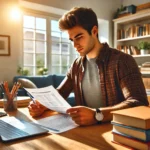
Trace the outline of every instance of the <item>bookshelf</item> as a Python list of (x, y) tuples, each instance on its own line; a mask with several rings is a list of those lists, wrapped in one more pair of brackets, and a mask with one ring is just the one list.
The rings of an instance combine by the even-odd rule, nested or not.
[(140, 51), (137, 48), (138, 42), (141, 41), (150, 41), (150, 9), (146, 9), (133, 14), (131, 14), (127, 16), (120, 18), (115, 19), (113, 20), (114, 24), (114, 47), (129, 54), (133, 55), (133, 57), (144, 57), (146, 56), (150, 58), (150, 54), (144, 55), (140, 55)]

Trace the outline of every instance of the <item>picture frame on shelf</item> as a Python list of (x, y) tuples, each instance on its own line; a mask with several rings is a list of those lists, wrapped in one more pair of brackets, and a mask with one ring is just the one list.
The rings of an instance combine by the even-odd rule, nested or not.
[(8, 35), (0, 35), (0, 56), (10, 56), (10, 36)]

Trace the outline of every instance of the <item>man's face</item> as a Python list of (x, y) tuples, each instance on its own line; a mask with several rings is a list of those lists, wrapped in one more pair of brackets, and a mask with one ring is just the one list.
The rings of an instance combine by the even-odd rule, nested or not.
[(76, 26), (72, 28), (68, 30), (67, 29), (68, 36), (69, 34), (69, 38), (73, 43), (74, 47), (78, 53), (81, 55), (79, 56), (84, 56), (91, 52), (94, 49), (95, 45), (96, 34), (93, 34), (93, 31), (91, 35), (89, 35), (89, 34), (86, 30), (79, 26)]

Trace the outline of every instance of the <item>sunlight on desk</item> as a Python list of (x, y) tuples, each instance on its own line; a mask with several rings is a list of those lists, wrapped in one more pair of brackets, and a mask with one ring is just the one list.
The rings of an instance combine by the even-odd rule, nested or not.
[[(16, 150), (20, 149), (27, 150), (81, 150), (79, 149), (86, 150), (128, 150), (128, 149), (119, 145), (115, 144), (111, 142), (112, 138), (111, 129), (112, 131), (112, 125), (109, 123), (104, 123), (106, 124), (88, 126), (82, 127), (78, 127), (76, 128), (60, 134), (53, 134), (49, 133), (45, 135), (40, 135), (28, 138), (22, 139), (7, 143), (4, 143), (0, 142), (0, 145), (1, 149), (6, 150)], [(34, 120), (29, 114), (29, 112), (27, 108), (18, 108), (18, 110), (14, 112), (9, 112), (8, 116), (14, 116), (18, 118), (23, 119), (27, 121), (31, 121)], [(37, 118), (36, 119), (37, 119), (52, 115), (57, 114), (56, 112), (48, 111), (46, 111), (43, 115)], [(3, 108), (0, 108), (0, 111), (3, 111)]]

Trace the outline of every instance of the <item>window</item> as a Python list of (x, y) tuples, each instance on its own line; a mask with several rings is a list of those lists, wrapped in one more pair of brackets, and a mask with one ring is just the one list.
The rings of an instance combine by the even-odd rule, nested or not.
[(69, 68), (73, 61), (77, 56), (77, 54), (75, 50), (74, 50), (72, 45), (67, 34), (65, 32), (61, 32), (59, 29), (58, 25), (58, 21), (56, 20), (50, 20), (51, 26), (51, 30), (50, 28), (51, 34), (51, 58), (52, 66), (51, 64), (52, 69), (52, 73), (61, 74), (65, 74)]
[(58, 20), (56, 19), (51, 18), (47, 17), (41, 17), (34, 15), (24, 15), (23, 18), (23, 51), (24, 55), (23, 62), (23, 68), (28, 70), (29, 71), (29, 75), (38, 75), (42, 72), (40, 72), (41, 68), (48, 68), (48, 73), (51, 74), (66, 74), (67, 71), (74, 60), (78, 55), (74, 49), (68, 37), (65, 33), (60, 31), (58, 27)]
[(24, 69), (26, 69), (28, 70), (30, 75), (34, 75), (38, 74), (39, 69), (42, 68), (46, 68), (47, 66), (47, 62), (46, 58), (47, 52), (47, 41), (46, 34), (47, 36), (46, 25), (46, 19), (44, 18), (40, 18), (32, 16), (27, 16), (25, 15), (23, 19), (23, 45), (24, 59), (23, 65), (24, 63)]

